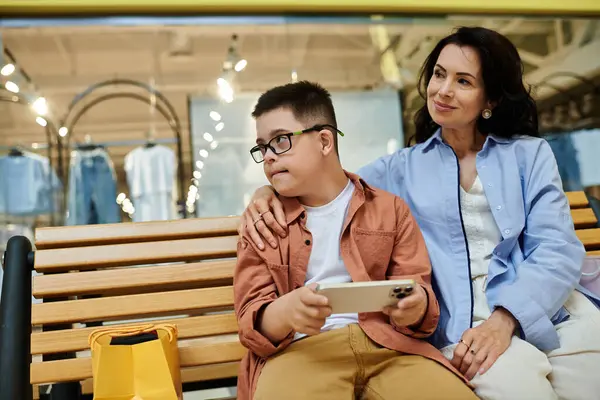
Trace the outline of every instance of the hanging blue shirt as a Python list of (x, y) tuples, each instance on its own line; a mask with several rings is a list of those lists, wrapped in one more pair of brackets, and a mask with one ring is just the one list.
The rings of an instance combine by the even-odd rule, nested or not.
[[(562, 186), (555, 159), (548, 143), (542, 139), (530, 137), (506, 139), (489, 135), (476, 158), (476, 167), (496, 223), (502, 234), (502, 240), (495, 249), (490, 262), (486, 294), (490, 310), (503, 306), (518, 320), (523, 338), (543, 351), (559, 348), (560, 344), (554, 325), (569, 317), (563, 305), (575, 287), (590, 296), (591, 294), (579, 286), (585, 249), (575, 233), (569, 205)], [(425, 142), (381, 158), (361, 169), (358, 173), (367, 183), (395, 194), (404, 199), (411, 209), (421, 229), (428, 248), (433, 270), (433, 283), (440, 303), (441, 313), (438, 329), (431, 339), (438, 348), (457, 343), (464, 332), (472, 326), (473, 299), (470, 272), (469, 252), (460, 211), (459, 163), (453, 149), (443, 141), (439, 130)]]
[(17, 216), (30, 216), (51, 213), (59, 210), (59, 195), (62, 185), (54, 170), (50, 168), (48, 159), (32, 153), (25, 152), (22, 156), (6, 156), (0, 157), (0, 213)]

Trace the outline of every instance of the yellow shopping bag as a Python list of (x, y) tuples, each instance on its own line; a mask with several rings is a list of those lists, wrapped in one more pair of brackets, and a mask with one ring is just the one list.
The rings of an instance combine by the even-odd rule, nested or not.
[(89, 337), (89, 341), (92, 353), (92, 365), (94, 381), (94, 400), (181, 400), (182, 392), (176, 326), (167, 324), (147, 325), (122, 328), (124, 327), (105, 328), (94, 331)]

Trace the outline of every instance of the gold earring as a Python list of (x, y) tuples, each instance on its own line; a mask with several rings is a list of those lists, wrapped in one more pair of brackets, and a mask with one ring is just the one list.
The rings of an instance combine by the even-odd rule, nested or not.
[(484, 109), (482, 113), (482, 115), (484, 119), (487, 119), (491, 118), (492, 114), (492, 111), (489, 109)]

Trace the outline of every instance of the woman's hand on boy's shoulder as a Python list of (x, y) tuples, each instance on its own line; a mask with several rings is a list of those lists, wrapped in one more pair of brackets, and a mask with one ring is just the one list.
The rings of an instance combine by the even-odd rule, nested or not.
[(424, 318), (428, 307), (428, 300), (426, 290), (420, 285), (416, 285), (415, 291), (409, 296), (403, 299), (399, 300), (395, 307), (387, 307), (383, 310), (384, 314), (388, 315), (396, 326), (400, 328), (407, 327), (418, 326)]
[[(241, 237), (247, 234), (260, 250), (264, 249), (263, 239), (267, 241), (271, 247), (276, 248), (277, 242), (273, 233), (282, 237), (286, 237), (285, 223), (286, 219), (282, 204), (271, 186), (263, 186), (255, 192), (252, 199), (242, 215), (240, 221), (238, 228), (238, 233)], [(246, 248), (247, 244), (243, 242), (243, 247)]]

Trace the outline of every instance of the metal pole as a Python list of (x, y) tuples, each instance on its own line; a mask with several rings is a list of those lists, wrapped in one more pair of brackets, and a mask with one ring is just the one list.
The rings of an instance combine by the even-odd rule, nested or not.
[(31, 274), (33, 263), (32, 243), (25, 237), (21, 236), (15, 236), (8, 241), (4, 264), (4, 274), (0, 307), (0, 400), (12, 400), (19, 399), (32, 400), (32, 387), (30, 383), (31, 344), (31, 299), (32, 295)]

